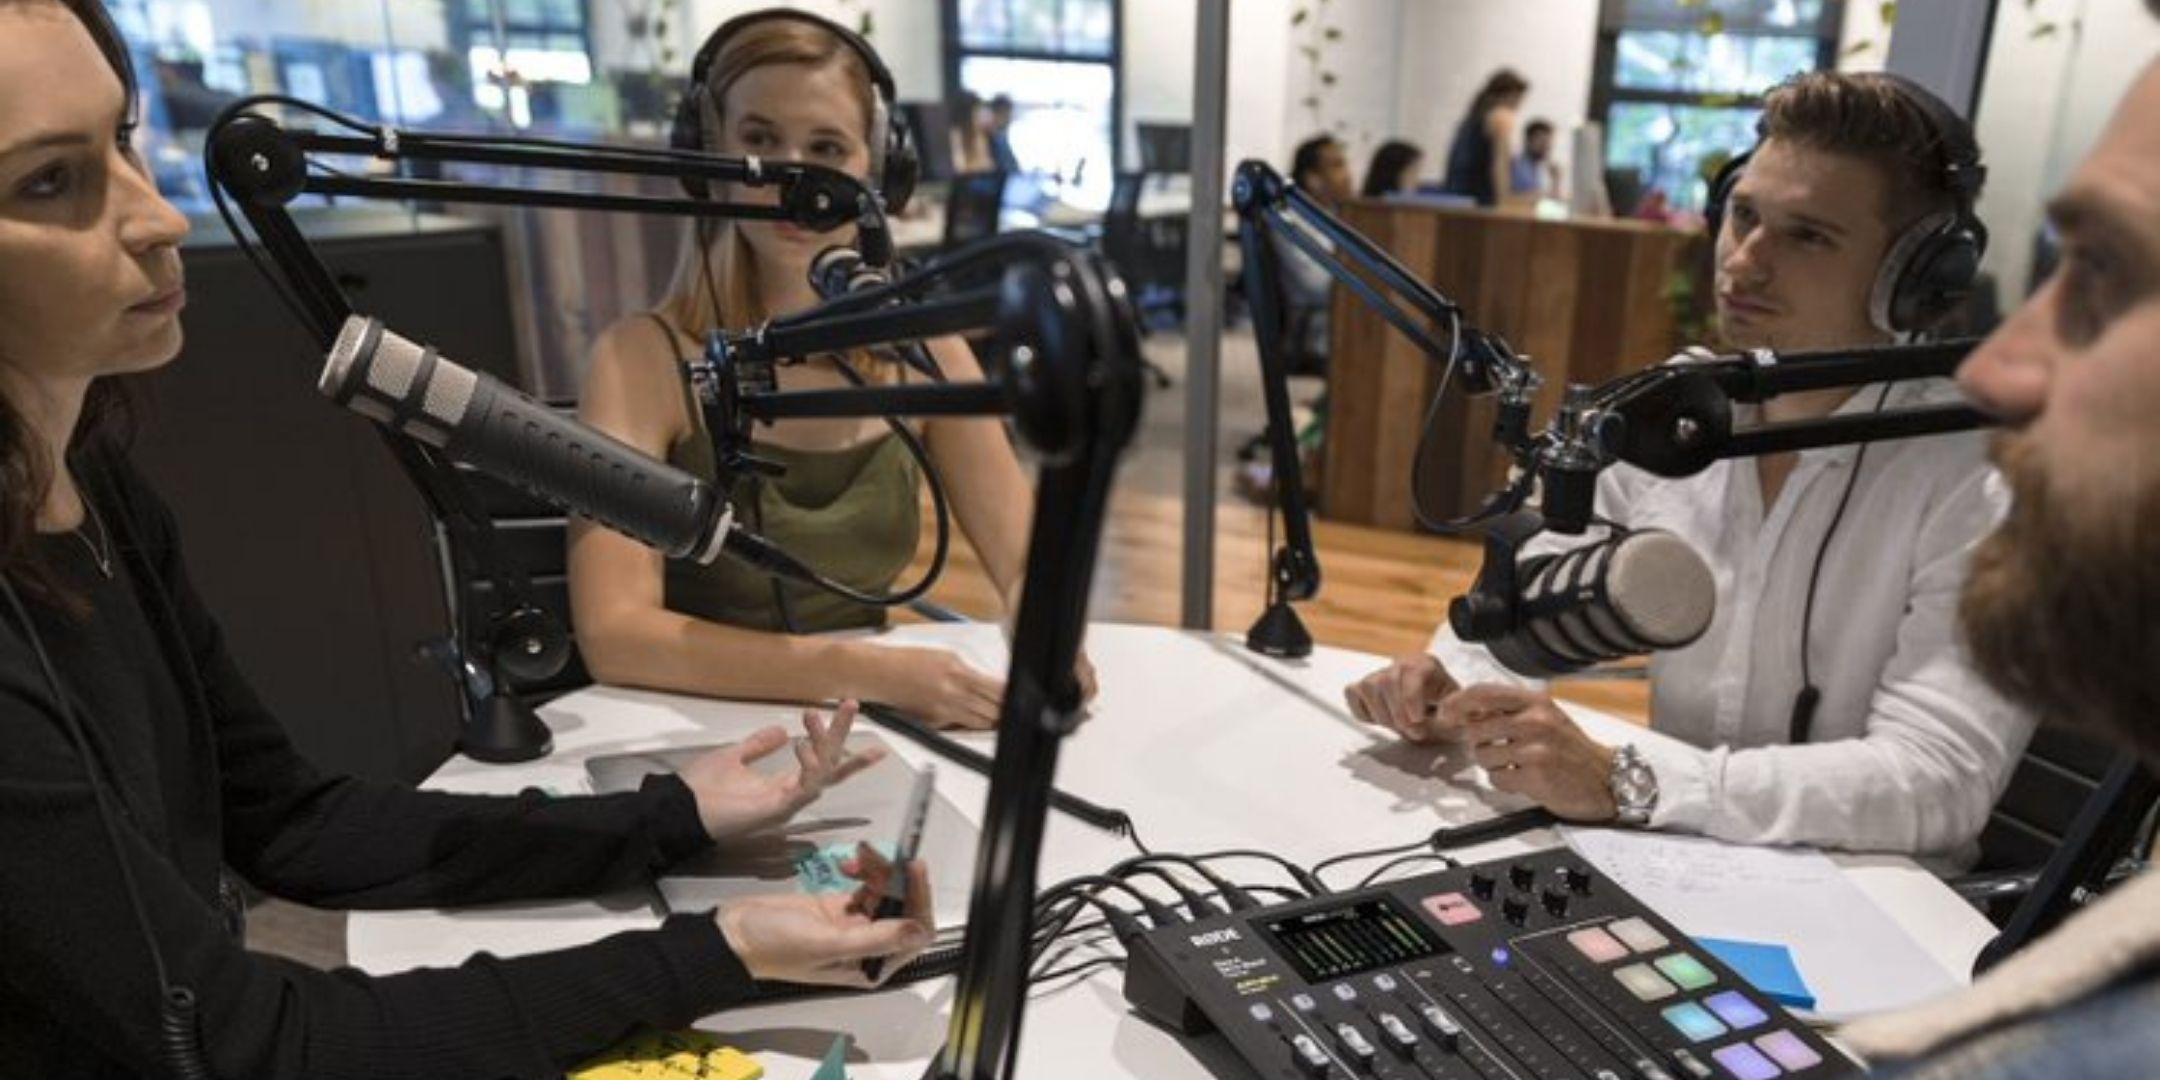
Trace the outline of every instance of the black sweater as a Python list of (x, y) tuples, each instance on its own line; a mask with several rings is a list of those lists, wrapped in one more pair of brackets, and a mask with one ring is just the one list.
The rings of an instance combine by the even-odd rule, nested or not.
[[(77, 470), (120, 552), (108, 581), (78, 535), (36, 537), (35, 550), (92, 605), (87, 621), (31, 598), (24, 601), (91, 741), (127, 860), (172, 981), (195, 992), (205, 1057), (217, 1077), (550, 1077), (643, 1024), (675, 1028), (745, 999), (752, 983), (709, 915), (678, 915), (652, 931), (619, 934), (580, 948), (504, 960), (481, 953), (460, 966), (375, 977), (350, 969), (326, 973), (244, 950), (225, 929), (217, 899), (221, 865), (269, 894), (327, 908), (380, 909), (580, 895), (648, 880), (657, 869), (707, 846), (689, 790), (673, 777), (650, 781), (636, 794), (589, 798), (487, 797), (431, 793), (323, 773), (300, 755), (242, 678), (185, 574), (170, 513), (129, 467), (88, 459)], [(79, 754), (19, 617), (0, 604), (0, 1074), (51, 1077), (167, 1075), (158, 1046), (159, 1001), (152, 957), (128, 899)]]

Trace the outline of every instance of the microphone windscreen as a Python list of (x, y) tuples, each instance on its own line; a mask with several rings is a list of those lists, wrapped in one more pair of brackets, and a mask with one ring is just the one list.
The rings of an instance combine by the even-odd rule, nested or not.
[(1606, 588), (1612, 615), (1623, 624), (1630, 635), (1652, 649), (1673, 649), (1692, 643), (1706, 631), (1715, 612), (1715, 581), (1706, 563), (1694, 549), (1676, 535), (1660, 530), (1646, 530), (1628, 534), (1615, 545), (1606, 568)]

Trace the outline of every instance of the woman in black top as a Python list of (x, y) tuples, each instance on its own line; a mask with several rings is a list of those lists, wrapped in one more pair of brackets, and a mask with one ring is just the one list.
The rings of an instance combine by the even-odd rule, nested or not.
[[(325, 908), (389, 908), (569, 896), (632, 884), (726, 837), (779, 823), (869, 760), (844, 754), (849, 707), (830, 725), (806, 715), (799, 771), (767, 780), (746, 762), (789, 744), (775, 727), (631, 794), (595, 798), (483, 797), (420, 792), (321, 772), (303, 758), (251, 693), (189, 582), (169, 513), (104, 436), (119, 376), (161, 367), (180, 349), (182, 217), (158, 194), (129, 142), (134, 96), (124, 48), (96, 0), (0, 0), (0, 736), (0, 1071), (10, 1076), (483, 1077), (554, 1075), (643, 1025), (676, 1028), (748, 998), (754, 977), (863, 986), (862, 958), (908, 956), (929, 941), (927, 882), (911, 867), (909, 916), (873, 922), (850, 897), (775, 896), (561, 951), (374, 978), (350, 969), (328, 974), (244, 950), (231, 934), (229, 872), (267, 892)], [(891, 870), (873, 860), (854, 868), (878, 881)]]
[(1511, 191), (1511, 171), (1516, 116), (1529, 84), (1513, 70), (1502, 68), (1489, 77), (1454, 134), (1448, 156), (1443, 188), (1449, 192), (1474, 198), (1479, 206), (1497, 206)]

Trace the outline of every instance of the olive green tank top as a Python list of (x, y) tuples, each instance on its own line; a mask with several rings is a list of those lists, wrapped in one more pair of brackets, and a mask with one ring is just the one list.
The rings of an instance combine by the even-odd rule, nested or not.
[[(828, 577), (873, 595), (888, 591), (914, 556), (920, 536), (919, 468), (901, 439), (887, 434), (838, 451), (807, 451), (760, 443), (753, 452), (786, 468), (780, 478), (739, 477), (728, 492), (741, 523)], [(775, 595), (775, 579), (725, 555), (708, 566), (677, 559), (664, 563), (664, 602), (667, 609), (720, 623), (759, 630), (810, 633), (884, 625), (887, 609), (853, 602), (810, 585), (781, 581), (787, 620)], [(717, 484), (717, 459), (693, 390), (683, 381), (693, 433), (669, 448), (668, 463)], [(674, 330), (666, 327), (671, 350), (677, 346)]]

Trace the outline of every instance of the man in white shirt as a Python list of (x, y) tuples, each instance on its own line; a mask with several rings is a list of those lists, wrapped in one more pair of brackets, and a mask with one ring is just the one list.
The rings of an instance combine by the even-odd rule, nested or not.
[[(1700, 641), (1651, 658), (1652, 725), (1683, 745), (1604, 746), (1583, 734), (1538, 684), (1514, 675), (1443, 626), (1428, 653), (1404, 659), (1347, 689), (1353, 712), (1415, 740), (1462, 739), (1498, 789), (1523, 793), (1569, 820), (1650, 825), (1743, 842), (1794, 843), (1913, 854), (1945, 868), (1970, 862), (1978, 835), (2030, 733), (2030, 721), (1987, 688), (1972, 669), (1956, 636), (1956, 606), (1972, 548), (2000, 517), (2007, 497), (1992, 480), (1980, 433), (1729, 460), (1677, 482), (1619, 466), (1600, 477), (1597, 513), (1630, 528), (1667, 528), (1704, 555), (1716, 582), (1717, 615)], [(1759, 146), (1727, 184), (1717, 242), (1716, 307), (1726, 347), (1789, 350), (1883, 344), (1939, 315), (1953, 289), (1921, 302), (1893, 287), (1920, 238), (1954, 226), (1969, 209), (1983, 171), (1963, 121), (1912, 84), (1884, 76), (1817, 73), (1797, 77), (1767, 97)], [(1786, 394), (1736, 418), (1740, 423), (1792, 421), (1955, 397), (1945, 382)], [(1563, 550), (1596, 540), (1546, 535), (1524, 554)]]

